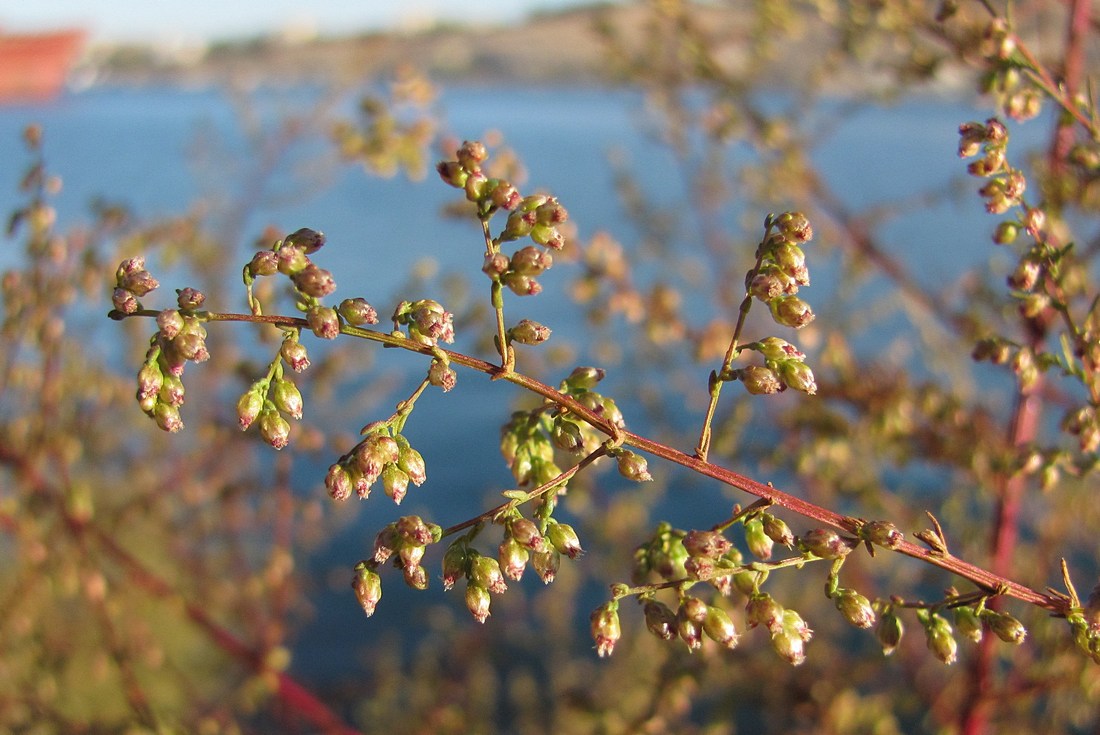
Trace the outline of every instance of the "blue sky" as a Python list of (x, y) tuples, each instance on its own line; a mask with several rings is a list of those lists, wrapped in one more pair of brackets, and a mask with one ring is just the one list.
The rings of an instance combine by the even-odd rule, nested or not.
[(196, 41), (247, 36), (284, 30), (293, 25), (312, 27), (323, 33), (353, 33), (359, 30), (416, 26), (433, 20), (512, 21), (533, 10), (545, 10), (583, 4), (585, 0), (390, 0), (316, 0), (312, 2), (297, 0), (190, 0), (186, 2), (162, 2), (158, 0), (0, 0), (0, 30), (34, 30), (61, 26), (80, 25), (91, 30), (93, 40), (120, 41)]

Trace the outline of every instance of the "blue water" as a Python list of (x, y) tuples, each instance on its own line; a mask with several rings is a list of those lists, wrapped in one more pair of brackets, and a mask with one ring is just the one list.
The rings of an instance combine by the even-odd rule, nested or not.
[[(232, 222), (233, 208), (221, 212), (218, 205), (244, 197), (259, 175), (237, 109), (228, 94), (215, 90), (101, 88), (67, 96), (45, 107), (0, 107), (0, 212), (9, 212), (21, 201), (14, 190), (27, 162), (19, 134), (30, 121), (44, 125), (48, 167), (64, 177), (64, 189), (56, 200), (61, 228), (89, 222), (88, 204), (97, 197), (125, 204), (144, 217), (179, 213), (201, 199), (222, 222)], [(438, 217), (439, 208), (456, 197), (432, 175), (423, 183), (372, 178), (353, 167), (332, 167), (331, 154), (318, 133), (303, 138), (267, 179), (252, 214), (231, 229), (237, 249), (231, 260), (243, 262), (261, 228), (269, 223), (286, 232), (306, 225), (326, 231), (330, 244), (317, 259), (339, 275), (340, 293), (381, 302), (398, 288), (412, 264), (429, 252), (443, 272), (477, 272), (481, 248), (477, 226)], [(523, 159), (529, 174), (527, 188), (552, 190), (568, 208), (582, 238), (604, 228), (629, 245), (637, 238), (636, 228), (622, 217), (607, 156), (613, 151), (624, 152), (658, 202), (671, 203), (683, 196), (671, 159), (636, 122), (644, 102), (637, 92), (562, 88), (470, 88), (447, 89), (440, 100), (448, 128), (461, 140), (498, 129)], [(824, 140), (813, 157), (830, 187), (854, 210), (960, 181), (963, 165), (954, 156), (958, 123), (988, 114), (956, 102), (921, 100), (861, 111)], [(509, 481), (491, 442), (469, 447), (463, 437), (495, 435), (504, 415), (482, 409), (487, 381), (479, 375), (463, 374), (453, 396), (424, 399), (439, 420), (413, 420), (408, 431), (414, 443), (431, 449), (431, 481), (409, 498), (410, 506), (447, 504), (444, 522), (456, 522), (482, 508), (492, 489)], [(963, 269), (984, 263), (992, 256), (987, 234), (993, 225), (974, 196), (960, 204), (940, 203), (918, 215), (898, 217), (880, 232), (893, 254), (915, 269), (921, 282), (932, 284), (954, 281)], [(408, 596), (392, 578), (376, 621), (365, 621), (347, 591), (345, 574), (336, 588), (314, 590), (315, 615), (298, 640), (294, 670), (313, 678), (356, 666), (349, 639), (368, 641), (388, 624), (399, 625), (408, 611), (399, 603)], [(315, 561), (320, 579), (332, 566), (348, 569), (370, 546), (362, 528), (375, 528), (393, 509), (380, 508), (349, 527)], [(253, 102), (261, 125), (270, 127), (282, 112), (307, 110), (318, 98), (316, 91), (259, 92)], [(544, 297), (524, 302), (525, 314), (567, 331), (578, 315), (559, 301)], [(815, 271), (815, 289), (828, 294), (829, 261)], [(1017, 139), (1041, 136), (1042, 123), (1014, 130)], [(317, 168), (328, 174), (303, 186), (298, 174)], [(10, 264), (17, 255), (7, 245), (0, 249), (0, 268)], [(319, 491), (320, 466), (302, 481), (313, 491)], [(555, 268), (548, 277), (563, 285), (570, 276)], [(458, 431), (448, 418), (464, 416)], [(106, 296), (95, 315), (108, 310)]]

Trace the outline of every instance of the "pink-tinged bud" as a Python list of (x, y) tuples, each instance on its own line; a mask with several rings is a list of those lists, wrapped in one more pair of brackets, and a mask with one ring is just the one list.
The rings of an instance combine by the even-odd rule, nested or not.
[(463, 188), (467, 179), (468, 173), (458, 161), (445, 161), (437, 164), (436, 169), (441, 179), (446, 183), (455, 188)]
[(391, 463), (384, 465), (381, 475), (381, 480), (383, 485), (383, 489), (386, 495), (393, 500), (395, 504), (399, 505), (406, 495), (409, 482), (409, 475), (401, 470), (396, 464)]
[(508, 330), (508, 335), (513, 342), (526, 345), (538, 345), (547, 341), (551, 334), (551, 329), (537, 322), (528, 319), (524, 319)]
[(441, 387), (445, 393), (454, 388), (457, 382), (457, 374), (455, 370), (441, 360), (435, 358), (430, 365), (428, 373), (428, 377), (429, 383), (437, 387)]
[(716, 569), (715, 560), (706, 557), (690, 556), (684, 563), (684, 569), (687, 576), (692, 579), (703, 580), (711, 578)]
[(507, 536), (498, 548), (498, 554), (499, 564), (505, 576), (510, 579), (519, 581), (522, 577), (531, 553), (512, 536)]
[(744, 529), (746, 541), (750, 552), (759, 559), (766, 561), (770, 559), (773, 551), (774, 541), (765, 533), (762, 520), (757, 516), (744, 521)]
[(541, 552), (533, 552), (531, 555), (531, 563), (536, 572), (544, 584), (549, 584), (554, 581), (555, 577), (560, 565), (561, 554), (555, 549), (552, 548)]
[(298, 373), (302, 372), (309, 367), (310, 363), (307, 350), (300, 342), (288, 340), (284, 340), (280, 349), (280, 354), (284, 360), (293, 371)]
[(133, 314), (138, 310), (139, 306), (137, 299), (131, 291), (121, 288), (115, 288), (112, 297), (112, 304), (116, 310), (125, 314)]
[(290, 246), (302, 249), (305, 254), (311, 254), (319, 250), (326, 243), (326, 237), (322, 232), (313, 230), (309, 228), (302, 228), (286, 236), (283, 242), (283, 247)]
[(728, 649), (732, 649), (736, 647), (739, 641), (739, 635), (731, 618), (724, 610), (715, 606), (707, 606), (707, 613), (703, 623), (703, 630), (706, 635), (720, 645)]
[(366, 562), (359, 562), (355, 568), (355, 575), (352, 581), (352, 586), (356, 596), (365, 614), (369, 617), (373, 614), (382, 595), (380, 576), (368, 566)]
[(785, 279), (771, 269), (763, 269), (751, 278), (746, 286), (750, 295), (763, 302), (768, 303), (782, 295), (787, 291)]
[(429, 580), (427, 572), (425, 568), (421, 566), (407, 566), (403, 568), (403, 574), (406, 584), (413, 589), (424, 591), (429, 585)]
[(177, 407), (163, 402), (157, 402), (154, 408), (153, 418), (161, 429), (170, 433), (175, 433), (183, 429), (184, 425)]
[(764, 627), (774, 635), (783, 629), (783, 608), (769, 593), (754, 593), (750, 598), (746, 606), (747, 624), (751, 629), (760, 625)]
[(510, 269), (521, 275), (532, 276), (538, 276), (552, 267), (553, 258), (549, 252), (532, 246), (527, 246), (514, 253), (510, 260)]
[(301, 419), (303, 410), (303, 401), (300, 391), (292, 381), (281, 379), (275, 379), (271, 388), (270, 397), (277, 409), (295, 419)]
[(869, 628), (875, 623), (876, 617), (872, 606), (866, 597), (851, 589), (841, 589), (834, 597), (834, 603), (847, 622), (858, 628)]
[(509, 182), (501, 180), (492, 189), (490, 193), (490, 200), (494, 206), (507, 210), (514, 210), (519, 207), (522, 201), (522, 197), (513, 185)]
[(786, 387), (780, 379), (776, 372), (766, 367), (753, 365), (734, 371), (734, 375), (739, 378), (749, 393), (755, 395), (766, 395), (780, 392)]
[(841, 537), (835, 530), (824, 528), (817, 528), (809, 531), (799, 538), (799, 545), (802, 550), (824, 559), (836, 559), (846, 556), (853, 548), (853, 540)]
[(753, 347), (763, 355), (765, 359), (771, 361), (792, 360), (803, 361), (806, 356), (793, 345), (787, 341), (777, 337), (769, 336), (748, 347)]
[(280, 255), (274, 251), (268, 250), (256, 252), (248, 266), (249, 271), (254, 277), (261, 276), (270, 276), (275, 274), (279, 269)]
[(775, 299), (769, 303), (774, 320), (781, 325), (796, 328), (801, 328), (812, 322), (815, 316), (809, 305), (797, 296), (790, 295)]
[(722, 533), (710, 530), (692, 530), (687, 533), (683, 539), (682, 543), (690, 556), (716, 559), (729, 551), (733, 544)]
[(466, 575), (467, 555), (465, 543), (461, 541), (457, 541), (449, 546), (442, 559), (442, 575), (444, 590), (450, 590), (458, 579)]
[(813, 236), (813, 230), (806, 216), (799, 212), (785, 212), (778, 216), (774, 221), (777, 232), (786, 238), (796, 243), (804, 243), (810, 241)]
[(257, 386), (253, 386), (250, 390), (243, 394), (238, 401), (237, 406), (237, 413), (239, 425), (242, 431), (248, 429), (260, 414), (264, 404), (264, 398), (261, 392), (257, 390)]
[(664, 604), (655, 600), (648, 600), (644, 606), (644, 612), (647, 629), (661, 640), (670, 640), (677, 635), (677, 623), (676, 614)]
[(1012, 274), (1007, 278), (1007, 282), (1012, 288), (1023, 291), (1031, 291), (1035, 286), (1042, 273), (1042, 264), (1033, 259), (1024, 257), (1018, 264), (1016, 268)]
[(904, 539), (904, 535), (893, 523), (886, 521), (870, 521), (862, 525), (859, 530), (860, 536), (874, 544), (891, 549), (895, 549), (899, 547)]
[(602, 658), (611, 655), (617, 642), (621, 637), (621, 630), (618, 612), (619, 603), (615, 599), (602, 605), (591, 613), (590, 620), (591, 632), (595, 642), (598, 655)]
[(814, 375), (810, 367), (803, 362), (794, 360), (787, 360), (778, 362), (777, 367), (780, 377), (787, 386), (809, 395), (814, 395), (818, 391)]
[(407, 476), (414, 485), (418, 487), (426, 481), (426, 467), (422, 456), (418, 451), (407, 445), (401, 445), (399, 451), (397, 465)]
[(137, 379), (138, 384), (137, 395), (137, 399), (141, 401), (151, 396), (158, 396), (164, 381), (164, 377), (159, 365), (155, 362), (145, 362), (139, 372)]
[(883, 650), (884, 655), (889, 656), (893, 654), (902, 639), (904, 628), (902, 622), (892, 610), (887, 610), (880, 618), (876, 631), (876, 635)]
[(562, 224), (568, 220), (568, 212), (560, 203), (556, 198), (549, 198), (534, 210), (537, 218), (537, 222), (541, 224), (554, 225)]
[(511, 520), (508, 524), (508, 529), (509, 535), (513, 538), (523, 547), (534, 551), (541, 551), (544, 547), (545, 541), (534, 522), (526, 518), (518, 518)]
[(537, 244), (556, 250), (562, 249), (563, 239), (558, 229), (551, 225), (536, 223), (532, 228), (530, 235), (531, 240)]
[(184, 326), (184, 321), (182, 316), (178, 310), (172, 309), (167, 309), (160, 312), (157, 316), (156, 321), (162, 336), (167, 340), (173, 340), (179, 335)]
[(291, 277), (295, 285), (302, 293), (315, 298), (321, 298), (335, 292), (336, 286), (333, 274), (327, 270), (310, 263), (302, 270)]
[(376, 564), (383, 564), (393, 555), (402, 544), (402, 540), (398, 534), (396, 528), (396, 523), (390, 523), (381, 529), (376, 536), (373, 547), (372, 558)]
[(277, 270), (284, 275), (293, 276), (305, 270), (311, 263), (310, 259), (307, 257), (302, 248), (284, 245), (277, 252)]
[(483, 587), (479, 586), (472, 582), (467, 584), (465, 595), (465, 601), (468, 609), (478, 623), (484, 623), (490, 614), (490, 607), (491, 601), (489, 591)]
[(800, 636), (784, 629), (772, 635), (771, 641), (773, 648), (778, 655), (793, 666), (801, 665), (805, 660), (805, 643)]
[(259, 427), (262, 438), (274, 448), (278, 450), (284, 448), (289, 443), (290, 425), (275, 409), (266, 409), (260, 412), (259, 421)]
[(529, 235), (536, 221), (536, 218), (533, 212), (524, 211), (521, 204), (521, 208), (514, 211), (509, 214), (505, 227), (500, 237), (501, 241), (509, 241), (516, 240)]
[(159, 401), (166, 404), (177, 407), (183, 405), (185, 394), (185, 388), (180, 378), (173, 375), (168, 375), (163, 378), (160, 390), (157, 395)]
[(645, 482), (652, 481), (653, 477), (648, 470), (648, 465), (645, 458), (629, 450), (625, 450), (618, 458), (618, 468), (621, 475), (630, 480), (637, 482)]
[(352, 480), (346, 468), (341, 463), (334, 463), (329, 469), (325, 479), (325, 483), (326, 489), (331, 497), (337, 501), (344, 501), (351, 496), (352, 488)]
[(488, 158), (488, 154), (485, 145), (479, 141), (464, 141), (462, 145), (456, 152), (456, 157), (459, 164), (468, 171), (475, 171), (480, 169), (480, 164)]
[(127, 271), (117, 282), (118, 287), (131, 292), (137, 297), (141, 297), (145, 295), (159, 287), (159, 282), (146, 270)]
[(177, 290), (177, 303), (180, 309), (191, 310), (201, 308), (205, 301), (205, 296), (202, 292), (190, 287)]
[(488, 188), (488, 178), (479, 170), (469, 172), (464, 185), (465, 195), (467, 200), (473, 202), (478, 202), (483, 198)]
[(375, 433), (368, 436), (357, 447), (354, 455), (356, 464), (362, 473), (368, 477), (371, 483), (380, 476), (385, 465), (399, 460), (400, 452), (398, 443), (390, 436)]
[(498, 281), (508, 271), (511, 266), (511, 262), (507, 255), (497, 252), (486, 256), (483, 262), (482, 271), (494, 281)]
[(578, 535), (572, 526), (563, 523), (551, 522), (547, 527), (546, 535), (554, 549), (573, 560), (584, 553), (580, 544)]
[(195, 362), (203, 362), (210, 358), (204, 339), (197, 334), (188, 332), (183, 332), (171, 341), (171, 346), (182, 359)]
[(519, 296), (534, 296), (542, 292), (542, 287), (535, 277), (524, 275), (509, 271), (501, 277), (501, 283), (506, 286), (515, 294)]
[(378, 319), (377, 312), (365, 299), (357, 297), (343, 300), (338, 307), (339, 314), (350, 324), (354, 326), (360, 326), (364, 324), (378, 324)]
[(505, 592), (507, 587), (497, 559), (483, 555), (470, 553), (469, 576), (471, 583), (497, 594)]
[(801, 638), (804, 642), (808, 642), (813, 637), (813, 632), (808, 626), (800, 615), (795, 610), (789, 609), (784, 609), (782, 624), (784, 630)]
[(1018, 645), (1026, 639), (1027, 631), (1020, 621), (1006, 613), (1002, 613), (987, 609), (982, 611), (981, 618), (1002, 641)]
[(788, 241), (783, 241), (775, 246), (772, 252), (772, 256), (781, 270), (793, 277), (796, 274), (806, 270), (804, 251), (797, 245)]
[(402, 516), (393, 523), (394, 532), (407, 544), (415, 546), (423, 547), (435, 541), (430, 525), (417, 515)]
[(340, 327), (339, 319), (335, 310), (329, 307), (313, 306), (306, 312), (306, 318), (312, 332), (318, 337), (324, 339), (334, 339), (338, 336)]
[(402, 545), (398, 550), (398, 558), (400, 566), (404, 569), (409, 569), (418, 567), (424, 556), (426, 551), (425, 546)]

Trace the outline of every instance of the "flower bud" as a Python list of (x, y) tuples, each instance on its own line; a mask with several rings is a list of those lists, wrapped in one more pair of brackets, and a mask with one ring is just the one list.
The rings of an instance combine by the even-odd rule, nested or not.
[(652, 633), (663, 640), (670, 640), (677, 635), (677, 625), (676, 614), (664, 604), (655, 600), (648, 600), (644, 605), (644, 613), (647, 629)]
[(302, 228), (284, 237), (283, 243), (284, 247), (289, 246), (301, 248), (306, 255), (311, 254), (319, 250), (326, 243), (326, 237), (322, 232), (313, 230), (309, 228)]
[(437, 164), (436, 169), (441, 179), (446, 183), (456, 188), (463, 188), (467, 179), (468, 173), (458, 161), (445, 161)]
[(514, 186), (509, 182), (501, 180), (496, 182), (489, 193), (490, 200), (493, 205), (501, 209), (510, 210), (516, 209), (522, 203), (522, 197)]
[(783, 608), (769, 593), (753, 593), (746, 606), (747, 622), (748, 626), (752, 628), (762, 625), (774, 635), (783, 629)]
[(761, 513), (761, 519), (764, 533), (774, 542), (790, 549), (793, 545), (795, 540), (792, 532), (785, 522), (769, 513)]
[(191, 332), (183, 332), (170, 342), (171, 347), (182, 359), (195, 362), (205, 362), (210, 356), (203, 338), (198, 334)]
[(256, 419), (263, 408), (264, 402), (264, 398), (257, 385), (255, 385), (241, 396), (237, 404), (237, 414), (240, 427), (242, 431), (247, 429)]
[(420, 590), (424, 590), (428, 588), (429, 582), (426, 569), (422, 566), (403, 566), (403, 574), (406, 584), (413, 589)]
[[(132, 293), (137, 297), (142, 297), (159, 287), (159, 282), (147, 271), (143, 269), (122, 269), (126, 262), (119, 268), (124, 271), (117, 281), (117, 286)], [(140, 258), (136, 258), (131, 261), (141, 261), (143, 266), (144, 260)]]
[(295, 419), (301, 419), (303, 410), (303, 401), (300, 391), (293, 382), (285, 379), (275, 379), (272, 384), (270, 397), (277, 409)]
[(577, 533), (571, 525), (552, 521), (547, 525), (546, 536), (555, 550), (571, 559), (575, 559), (583, 553)]
[(121, 288), (115, 288), (112, 297), (112, 304), (116, 310), (125, 314), (133, 314), (138, 310), (139, 306), (137, 299), (131, 291)]
[(364, 324), (378, 324), (378, 318), (376, 310), (372, 307), (362, 298), (343, 299), (338, 308), (339, 314), (350, 324), (354, 326), (360, 326)]
[(538, 552), (532, 552), (530, 556), (532, 566), (544, 584), (549, 584), (554, 581), (555, 577), (560, 565), (561, 554), (555, 549), (551, 548)]
[(184, 321), (182, 316), (178, 310), (172, 309), (167, 309), (162, 311), (157, 315), (156, 320), (157, 324), (162, 336), (168, 340), (172, 340), (179, 335), (184, 326)]
[(1010, 244), (1015, 241), (1018, 235), (1020, 228), (1018, 223), (1010, 221), (1003, 221), (997, 227), (992, 238), (994, 243), (1000, 245)]
[(456, 157), (459, 164), (467, 171), (476, 171), (480, 170), (480, 164), (486, 160), (488, 156), (487, 150), (484, 144), (479, 141), (464, 141), (462, 145), (456, 152)]
[(870, 628), (875, 622), (876, 616), (869, 600), (864, 596), (852, 589), (841, 589), (834, 597), (834, 603), (845, 619), (852, 625), (858, 628)]
[(510, 266), (511, 270), (521, 275), (532, 276), (537, 276), (550, 268), (553, 263), (553, 258), (549, 252), (533, 246), (527, 246), (514, 253), (510, 260)]
[(853, 546), (851, 541), (842, 537), (835, 531), (825, 528), (818, 528), (809, 531), (799, 539), (799, 545), (802, 550), (824, 559), (837, 559), (845, 556), (852, 550)]
[(797, 666), (805, 662), (805, 642), (799, 635), (782, 628), (780, 631), (772, 635), (771, 641), (773, 648), (779, 656), (792, 665)]
[(407, 475), (409, 480), (417, 487), (421, 486), (426, 480), (426, 468), (422, 455), (416, 450), (406, 444), (399, 443), (400, 447), (397, 462), (397, 466)]
[(473, 202), (478, 202), (483, 198), (487, 188), (488, 178), (479, 170), (469, 172), (463, 187), (465, 191), (466, 200)]
[(942, 662), (949, 665), (954, 663), (957, 659), (957, 643), (952, 634), (952, 628), (946, 619), (937, 614), (932, 614), (925, 624), (928, 649)]
[(393, 500), (396, 505), (399, 505), (406, 495), (409, 482), (409, 475), (402, 470), (395, 464), (388, 463), (383, 466), (381, 477), (384, 493)]
[(303, 270), (312, 263), (301, 248), (284, 245), (277, 252), (277, 271), (285, 275), (292, 276), (303, 271)]
[(806, 302), (796, 296), (788, 295), (772, 300), (769, 304), (774, 320), (782, 325), (794, 328), (801, 328), (812, 322), (815, 316), (810, 307)]
[(289, 365), (294, 372), (303, 372), (310, 364), (306, 348), (299, 342), (285, 339), (280, 348), (280, 354), (285, 362)]
[(170, 433), (175, 433), (183, 429), (184, 427), (178, 408), (170, 404), (158, 401), (155, 405), (153, 412), (153, 416), (159, 428)]
[(458, 578), (466, 575), (467, 551), (465, 543), (460, 540), (451, 544), (444, 554), (442, 561), (442, 574), (444, 590), (450, 590)]
[(190, 287), (177, 290), (177, 303), (180, 309), (189, 310), (199, 309), (205, 303), (205, 296), (202, 292)]
[(521, 579), (530, 557), (530, 552), (513, 537), (509, 535), (505, 537), (498, 549), (498, 555), (499, 565), (506, 577), (517, 581)]
[(158, 364), (155, 361), (145, 362), (139, 372), (137, 378), (138, 385), (137, 394), (137, 399), (140, 401), (148, 397), (158, 395), (164, 382), (164, 376)]
[(366, 562), (359, 562), (355, 568), (355, 575), (352, 581), (352, 586), (357, 599), (361, 605), (364, 612), (368, 617), (373, 614), (382, 595), (380, 576), (368, 566)]
[(616, 643), (621, 638), (621, 630), (618, 613), (619, 602), (612, 599), (592, 612), (590, 618), (591, 632), (595, 641), (597, 652), (600, 657), (606, 657), (612, 654)]
[(252, 276), (270, 276), (278, 272), (279, 259), (279, 254), (270, 250), (258, 251), (253, 257), (249, 264), (248, 269)]
[(346, 468), (341, 463), (334, 463), (329, 469), (325, 479), (326, 490), (333, 499), (339, 501), (343, 501), (350, 497), (352, 489), (352, 483), (351, 478)]
[(695, 557), (703, 557), (711, 559), (716, 559), (729, 551), (733, 544), (721, 532), (709, 530), (691, 530), (685, 536), (682, 542), (689, 555)]
[(884, 655), (889, 656), (893, 654), (902, 639), (904, 628), (902, 622), (892, 610), (888, 609), (880, 616), (876, 631), (876, 635), (883, 650)]
[(564, 381), (566, 389), (574, 391), (587, 390), (591, 390), (600, 381), (605, 377), (606, 371), (600, 368), (592, 367), (576, 367)]
[(707, 613), (703, 623), (703, 631), (710, 638), (719, 644), (729, 649), (735, 648), (739, 640), (739, 635), (730, 616), (723, 610), (715, 606), (707, 606)]
[(971, 640), (974, 643), (980, 643), (983, 637), (983, 627), (981, 621), (973, 608), (969, 606), (962, 606), (954, 608), (954, 618), (955, 628), (960, 635)]
[(804, 243), (810, 241), (813, 236), (813, 230), (806, 216), (799, 212), (785, 212), (775, 218), (774, 222), (777, 232), (786, 238), (796, 243)]
[(512, 520), (508, 524), (508, 533), (513, 538), (523, 547), (536, 551), (541, 551), (545, 544), (543, 537), (540, 533), (536, 524), (528, 518), (517, 518)]
[(507, 587), (497, 559), (479, 554), (475, 556), (471, 554), (470, 565), (470, 579), (473, 584), (498, 594), (503, 593)]
[(170, 374), (164, 377), (159, 391), (157, 395), (159, 401), (166, 404), (177, 407), (181, 406), (184, 402), (185, 388), (180, 378)]
[(759, 559), (766, 561), (771, 559), (774, 542), (764, 531), (762, 520), (758, 517), (754, 517), (744, 521), (744, 529), (746, 541), (751, 553)]
[(496, 281), (500, 280), (503, 275), (509, 271), (511, 263), (507, 255), (497, 252), (485, 256), (482, 267), (482, 272), (486, 274), (491, 280)]
[(650, 481), (654, 478), (648, 471), (648, 467), (647, 462), (644, 457), (628, 450), (624, 450), (618, 457), (618, 467), (620, 474), (630, 480), (637, 482), (645, 482)]
[(329, 307), (313, 306), (306, 312), (306, 318), (312, 332), (318, 337), (324, 339), (334, 339), (338, 336), (340, 327), (338, 315), (335, 310)]
[(776, 372), (766, 367), (752, 365), (735, 371), (734, 375), (740, 379), (749, 393), (755, 395), (763, 395), (772, 394), (782, 391), (785, 387)]
[(861, 526), (859, 530), (860, 536), (874, 544), (890, 549), (897, 549), (904, 540), (904, 535), (893, 523), (886, 521), (869, 521)]
[(702, 645), (703, 627), (702, 623), (688, 618), (681, 614), (683, 607), (678, 613), (676, 622), (678, 635), (691, 652), (700, 649)]
[(778, 361), (777, 367), (780, 377), (787, 386), (809, 395), (816, 395), (817, 389), (814, 375), (810, 367), (803, 362), (795, 360)]
[(546, 342), (549, 338), (551, 334), (551, 330), (547, 327), (537, 322), (528, 319), (524, 319), (508, 330), (508, 337), (514, 342), (526, 345), (537, 345)]
[(1022, 643), (1026, 637), (1027, 631), (1020, 621), (1008, 614), (986, 609), (982, 611), (981, 618), (1002, 641), (1018, 645)]
[(530, 233), (531, 240), (537, 244), (547, 247), (554, 250), (561, 250), (564, 245), (564, 237), (556, 227), (542, 224), (536, 224), (532, 229)]
[(465, 593), (465, 601), (468, 609), (478, 623), (484, 623), (490, 614), (490, 595), (488, 590), (472, 582), (468, 582)]
[(289, 442), (290, 425), (286, 422), (275, 408), (262, 410), (259, 416), (260, 433), (264, 440), (277, 450), (284, 448)]

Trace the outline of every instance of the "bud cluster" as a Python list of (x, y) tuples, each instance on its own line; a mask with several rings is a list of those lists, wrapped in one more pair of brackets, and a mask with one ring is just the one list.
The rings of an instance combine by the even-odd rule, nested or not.
[(116, 271), (116, 285), (112, 297), (113, 307), (123, 314), (134, 314), (140, 307), (139, 298), (159, 287), (159, 283), (145, 267), (145, 261), (143, 257), (136, 257), (125, 260), (121, 263)]
[(750, 295), (768, 305), (775, 321), (782, 325), (795, 328), (804, 327), (814, 319), (814, 313), (808, 304), (796, 295), (800, 286), (808, 286), (810, 281), (804, 253), (801, 246), (812, 238), (812, 229), (806, 217), (799, 212), (787, 212), (777, 216), (770, 215), (765, 223), (766, 234), (757, 251), (759, 265), (746, 275), (746, 288)]
[[(720, 607), (709, 605), (699, 598), (686, 595), (681, 597), (675, 615), (665, 607), (674, 622), (676, 634), (691, 652), (701, 648), (704, 635), (719, 644), (729, 649), (735, 648), (739, 641), (739, 635), (733, 622), (728, 613)], [(652, 609), (647, 612), (647, 627), (653, 630), (648, 621), (653, 614)], [(662, 610), (657, 617), (664, 618), (665, 614)], [(652, 601), (651, 605), (661, 605)]]
[(772, 647), (781, 658), (796, 666), (805, 662), (805, 644), (811, 640), (813, 632), (798, 613), (792, 609), (786, 609), (768, 593), (756, 592), (750, 598), (746, 606), (747, 623), (750, 628), (761, 626), (768, 630), (771, 636)]
[(990, 118), (985, 123), (969, 122), (959, 126), (960, 141), (958, 151), (959, 158), (969, 158), (980, 154), (980, 158), (968, 164), (967, 171), (972, 176), (989, 179), (978, 192), (986, 199), (986, 210), (993, 214), (1000, 214), (1019, 204), (1026, 189), (1026, 180), (1022, 173), (1007, 165), (1007, 145), (1009, 137), (1007, 129), (997, 118)]
[(741, 380), (748, 392), (755, 395), (770, 394), (784, 391), (788, 387), (810, 395), (816, 394), (817, 390), (816, 380), (811, 368), (805, 363), (805, 355), (793, 345), (785, 340), (773, 336), (745, 345), (743, 349), (757, 351), (764, 357), (764, 366), (754, 365), (730, 371), (728, 375), (722, 375), (724, 379)]
[(826, 528), (817, 528), (809, 531), (797, 539), (798, 545), (802, 551), (823, 559), (839, 559), (846, 556), (858, 544), (858, 540), (842, 536), (836, 531)]
[(530, 411), (518, 411), (513, 413), (508, 423), (502, 427), (500, 447), (502, 455), (514, 478), (519, 486), (538, 486), (550, 481), (561, 474), (561, 470), (554, 461), (554, 445), (549, 436), (553, 428), (548, 426), (551, 422), (544, 411), (537, 409)]
[(925, 631), (927, 647), (941, 662), (949, 665), (954, 663), (957, 659), (958, 644), (953, 634), (953, 628), (946, 618), (937, 613), (924, 609), (919, 609), (916, 614)]
[(635, 549), (632, 581), (636, 584), (644, 584), (650, 581), (654, 574), (661, 581), (683, 579), (689, 576), (686, 567), (690, 554), (684, 543), (687, 534), (665, 522), (661, 522), (657, 527), (652, 538)]
[(392, 558), (394, 565), (402, 570), (406, 584), (415, 589), (422, 590), (428, 587), (428, 575), (426, 569), (421, 565), (427, 545), (438, 542), (442, 536), (442, 528), (434, 523), (426, 522), (418, 515), (402, 517), (384, 527), (376, 536), (371, 562), (375, 565), (381, 565)]
[(275, 449), (282, 449), (289, 443), (290, 425), (286, 417), (297, 420), (301, 418), (303, 413), (303, 401), (301, 393), (293, 381), (285, 377), (280, 363), (274, 370), (272, 375), (256, 381), (250, 387), (239, 399), (237, 405), (238, 423), (242, 431), (247, 429), (257, 421), (262, 438)]
[(451, 544), (444, 555), (442, 565), (444, 589), (450, 590), (460, 577), (464, 577), (466, 581), (465, 601), (469, 611), (479, 623), (484, 623), (490, 613), (490, 593), (500, 594), (508, 590), (501, 567), (496, 558), (483, 555), (468, 546), (467, 539), (461, 538)]
[(436, 346), (438, 342), (453, 343), (455, 335), (453, 324), (453, 314), (449, 312), (437, 301), (430, 299), (422, 299), (414, 301), (402, 301), (396, 308), (392, 318), (395, 328), (407, 326), (409, 339), (423, 345)]
[(347, 499), (353, 491), (362, 499), (368, 498), (373, 484), (380, 478), (386, 495), (399, 505), (405, 496), (410, 482), (418, 488), (426, 479), (425, 465), (422, 455), (412, 447), (406, 438), (400, 433), (392, 435), (384, 428), (371, 431), (350, 451), (330, 467), (325, 479), (326, 490), (335, 500), (342, 501)]
[(543, 582), (549, 585), (555, 578), (563, 554), (573, 560), (583, 553), (577, 533), (572, 526), (548, 518), (544, 531), (540, 532), (537, 524), (529, 519), (517, 516), (506, 521), (504, 538), (498, 549), (499, 565), (506, 577), (517, 581), (521, 579), (529, 560)]

